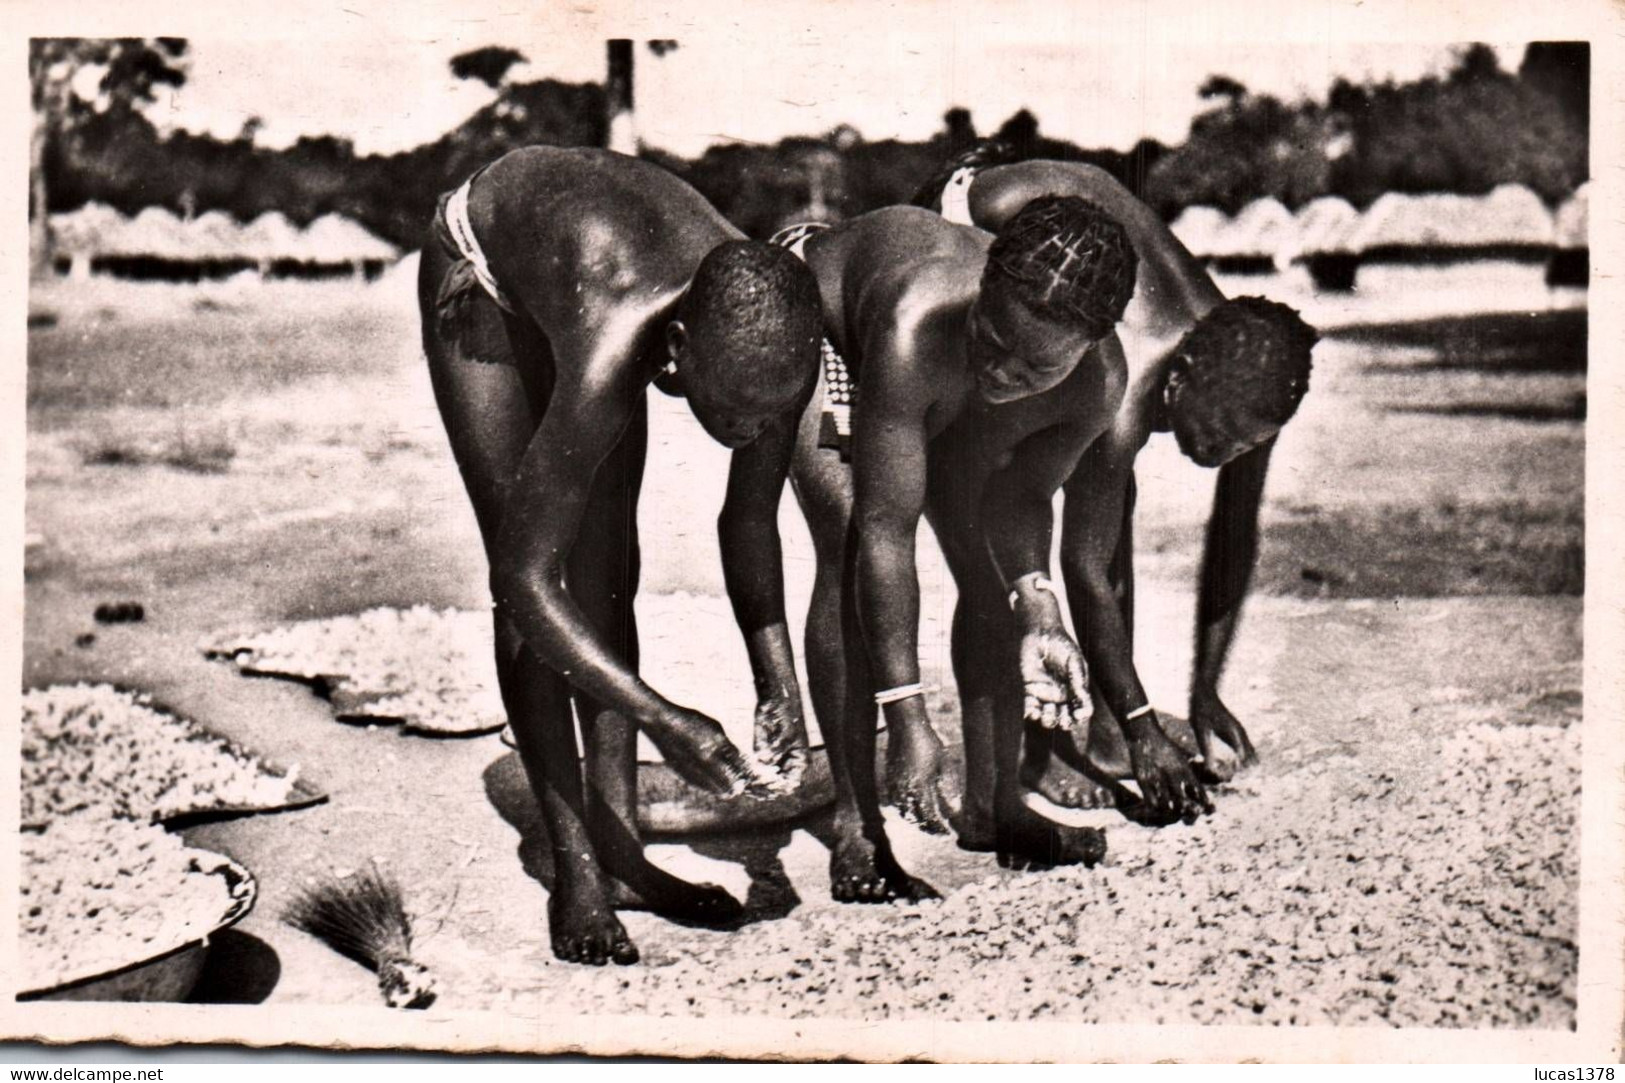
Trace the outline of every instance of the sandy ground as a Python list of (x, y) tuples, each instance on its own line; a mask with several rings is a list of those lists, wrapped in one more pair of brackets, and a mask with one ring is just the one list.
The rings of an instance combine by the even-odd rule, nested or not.
[[(1585, 380), (1571, 365), (1429, 367), (1430, 350), (1337, 337), (1319, 348), (1313, 393), (1282, 439), (1266, 510), (1268, 540), (1224, 693), (1258, 743), (1265, 764), (1220, 794), (1219, 814), (1198, 827), (1148, 830), (1103, 813), (1112, 852), (1102, 869), (1017, 874), (894, 824), (904, 861), (949, 895), (940, 905), (852, 910), (829, 901), (821, 819), (742, 837), (660, 841), (650, 854), (673, 871), (722, 884), (747, 901), (750, 924), (733, 933), (686, 928), (640, 913), (623, 918), (645, 957), (634, 969), (582, 970), (552, 960), (545, 931), (546, 842), (516, 759), (495, 737), (439, 740), (335, 723), (328, 705), (297, 684), (244, 678), (197, 652), (198, 638), (216, 629), (419, 604), (477, 609), (486, 605), (479, 541), (417, 361), (415, 319), (401, 278), (385, 284), (183, 289), (105, 285), (38, 292), (31, 340), (24, 685), (98, 679), (140, 689), (327, 789), (326, 806), (187, 828), (188, 842), (231, 854), (260, 878), (257, 910), (216, 945), (197, 999), (220, 1002), (376, 1003), (373, 977), (277, 919), (305, 878), (377, 860), (401, 876), (450, 1006), (700, 1014), (711, 1012), (1146, 1022), (1307, 1022), (1568, 1027), (1574, 1018), (1583, 422), (1566, 413)], [(645, 502), (644, 670), (656, 687), (748, 731), (749, 674), (723, 598), (711, 523), (726, 459), (672, 401), (658, 400)], [(1158, 705), (1182, 714), (1191, 624), (1191, 580), (1212, 480), (1162, 438), (1142, 457), (1140, 667)], [(940, 729), (957, 729), (945, 639), (953, 592), (927, 539), (922, 541), (923, 655)], [(792, 615), (805, 611), (811, 551), (789, 499), (783, 509)], [(100, 601), (142, 600), (144, 624), (101, 627), (90, 616)]]

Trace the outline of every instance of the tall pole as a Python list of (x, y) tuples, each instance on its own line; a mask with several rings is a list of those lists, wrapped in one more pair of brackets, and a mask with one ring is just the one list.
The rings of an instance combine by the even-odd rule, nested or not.
[(608, 66), (606, 82), (608, 149), (633, 156), (637, 151), (637, 138), (633, 115), (633, 41), (629, 39), (608, 39)]
[(46, 170), (53, 130), (58, 128), (67, 111), (70, 83), (57, 68), (67, 57), (59, 42), (37, 40), (30, 45), (31, 98), (34, 115), (30, 141), (30, 274), (36, 278), (46, 276), (53, 264), (52, 239), (49, 223), (49, 181)]
[(48, 217), (49, 209), (47, 181), (45, 170), (48, 134), (47, 119), (44, 110), (37, 110), (31, 135), (30, 158), (30, 197), (32, 215), (30, 219), (30, 274), (36, 279), (45, 277), (52, 265), (51, 237)]

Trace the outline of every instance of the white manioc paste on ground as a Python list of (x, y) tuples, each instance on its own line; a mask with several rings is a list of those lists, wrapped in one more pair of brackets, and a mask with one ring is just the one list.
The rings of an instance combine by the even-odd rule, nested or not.
[(39, 832), (20, 832), (22, 863), (18, 908), (21, 990), (36, 991), (132, 965), (207, 935), (234, 906), (228, 879), (215, 873), (228, 862), (216, 854), (187, 848), (180, 838), (155, 825), (105, 817), (93, 811), (56, 820)]
[(341, 718), (402, 722), (407, 728), (442, 734), (479, 734), (500, 729), (507, 721), (496, 685), (490, 614), (418, 606), (405, 610), (382, 607), (354, 615), (294, 623), (262, 631), (222, 633), (202, 644), (206, 655), (231, 659), (243, 672), (323, 682)]
[(1386, 764), (1382, 742), (1281, 775), (1264, 775), (1222, 793), (1217, 814), (1196, 827), (1110, 829), (1111, 852), (1101, 868), (995, 876), (923, 906), (823, 907), (721, 934), (685, 931), (656, 958), (630, 968), (549, 967), (538, 997), (579, 1011), (688, 1016), (719, 1012), (791, 1017), (942, 1018), (967, 1020), (1565, 1028), (1574, 1025), (1578, 873), (1579, 727), (1473, 725), (1444, 741), (1431, 762), (1403, 767)]
[(141, 820), (164, 820), (185, 814), (235, 810), (268, 810), (312, 801), (318, 795), (299, 784), (297, 765), (285, 773), (273, 772), (252, 755), (186, 721), (153, 706), (147, 698), (103, 684), (80, 684), (29, 690), (23, 694), (20, 763), (21, 824), (40, 825), (82, 810), (94, 810), (102, 816)]

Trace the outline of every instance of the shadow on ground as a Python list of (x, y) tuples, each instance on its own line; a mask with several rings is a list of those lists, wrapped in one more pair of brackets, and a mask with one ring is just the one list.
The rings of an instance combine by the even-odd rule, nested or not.
[[(749, 879), (741, 924), (784, 918), (802, 903), (780, 856), (797, 829), (805, 829), (827, 847), (832, 839), (830, 824), (834, 812), (827, 808), (778, 825), (758, 827), (747, 831), (681, 837), (645, 831), (647, 842), (679, 844), (706, 858), (739, 866)], [(525, 873), (550, 892), (555, 878), (548, 831), (518, 755), (510, 751), (491, 763), (483, 773), (486, 795), (495, 811), (521, 835), (517, 852)]]
[(193, 1004), (260, 1004), (272, 994), (281, 976), (281, 960), (274, 948), (259, 938), (235, 929), (227, 929), (211, 938), (207, 959), (199, 980), (187, 1000)]
[[(1583, 373), (1587, 367), (1588, 313), (1582, 310), (1535, 313), (1498, 313), (1455, 316), (1423, 320), (1352, 326), (1330, 330), (1327, 335), (1376, 348), (1423, 348), (1430, 353), (1426, 359), (1402, 364), (1404, 368), (1430, 371), (1469, 370), (1510, 373)], [(1395, 368), (1393, 361), (1383, 361), (1370, 366), (1383, 369)]]

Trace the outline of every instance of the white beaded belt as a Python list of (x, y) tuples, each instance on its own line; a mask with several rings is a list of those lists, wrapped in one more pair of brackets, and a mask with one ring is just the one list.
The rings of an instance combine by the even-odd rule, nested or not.
[(502, 292), (490, 270), (487, 259), (476, 238), (469, 219), (468, 202), (472, 180), (472, 176), (447, 200), (445, 214), (447, 228), (460, 253), (470, 264), (478, 282), (498, 305), (507, 312), (514, 313), (515, 309)]

